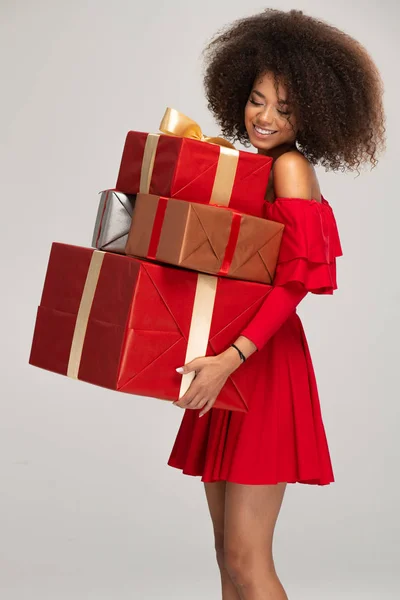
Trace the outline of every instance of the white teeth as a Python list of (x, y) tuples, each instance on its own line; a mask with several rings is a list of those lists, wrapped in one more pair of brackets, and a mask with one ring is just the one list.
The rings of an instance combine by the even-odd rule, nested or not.
[(273, 130), (262, 129), (256, 126), (254, 126), (255, 130), (262, 135), (271, 135), (275, 133), (277, 132)]

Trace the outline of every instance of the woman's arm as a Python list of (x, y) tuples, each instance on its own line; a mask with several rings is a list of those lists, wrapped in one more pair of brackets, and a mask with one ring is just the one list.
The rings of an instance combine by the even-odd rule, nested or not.
[[(234, 342), (247, 358), (256, 351), (262, 349), (269, 340), (278, 330), (292, 313), (308, 292), (300, 285), (293, 285), (278, 286), (273, 288), (251, 321), (242, 332), (240, 336)], [(238, 352), (234, 348), (230, 348), (229, 352), (232, 357), (235, 352), (238, 357)]]

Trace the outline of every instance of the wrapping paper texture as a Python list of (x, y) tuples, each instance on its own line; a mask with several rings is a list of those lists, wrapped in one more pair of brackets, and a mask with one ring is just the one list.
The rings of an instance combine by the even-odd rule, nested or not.
[[(196, 290), (197, 274), (183, 269), (165, 266), (108, 252), (103, 256), (85, 331), (76, 378), (86, 382), (122, 392), (168, 400), (178, 399), (182, 376), (175, 372), (176, 367), (184, 364)], [(38, 310), (29, 363), (63, 375), (68, 373), (72, 344), (82, 297), (94, 250), (54, 242), (51, 252), (41, 302)], [(234, 340), (256, 312), (273, 287), (267, 285), (218, 278), (216, 294), (206, 355), (219, 354)], [(227, 381), (220, 393), (214, 407), (247, 412), (250, 406), (251, 388), (247, 379), (247, 365), (245, 362)]]
[(127, 195), (117, 190), (109, 190), (100, 191), (100, 197), (96, 220), (92, 238), (92, 246), (96, 248), (111, 252), (124, 253), (132, 218), (136, 195)]
[[(249, 193), (252, 197), (251, 203), (252, 213), (258, 204), (257, 215), (262, 217), (264, 198), (272, 164), (272, 158), (253, 153), (229, 149), (210, 143), (177, 136), (130, 131), (126, 137), (116, 188), (126, 194), (147, 193), (201, 203), (229, 204), (233, 208), (245, 213), (249, 203)], [(219, 200), (213, 202), (213, 195)], [(227, 198), (222, 197), (226, 191)], [(149, 135), (151, 143), (149, 151)]]
[(276, 222), (236, 212), (228, 208), (194, 203), (147, 194), (138, 194), (127, 243), (125, 250), (127, 254), (156, 260), (206, 273), (228, 276), (234, 278), (271, 284), (274, 276), (284, 225)]

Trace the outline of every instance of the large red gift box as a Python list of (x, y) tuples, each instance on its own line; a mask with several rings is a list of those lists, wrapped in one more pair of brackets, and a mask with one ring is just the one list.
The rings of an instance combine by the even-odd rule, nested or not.
[(259, 154), (236, 150), (216, 144), (178, 136), (146, 133), (131, 130), (126, 137), (118, 178), (116, 184), (116, 189), (126, 194), (147, 193), (194, 202), (222, 205), (247, 213), (250, 194), (252, 207), (259, 201), (260, 210), (258, 216), (262, 217), (262, 210), (273, 158)]
[[(210, 314), (210, 327), (204, 355), (218, 355), (233, 342), (256, 312), (272, 288), (268, 285), (200, 274), (177, 267), (166, 266), (131, 257), (54, 242), (51, 251), (41, 301), (38, 310), (29, 363), (35, 366), (118, 391), (167, 400), (176, 400), (180, 394), (182, 378), (175, 369), (185, 363), (188, 347), (204, 328), (203, 320)], [(247, 412), (250, 405), (247, 361), (229, 377), (213, 407)], [(214, 303), (207, 307), (207, 294), (201, 298), (199, 278), (205, 278), (205, 282), (216, 282)]]

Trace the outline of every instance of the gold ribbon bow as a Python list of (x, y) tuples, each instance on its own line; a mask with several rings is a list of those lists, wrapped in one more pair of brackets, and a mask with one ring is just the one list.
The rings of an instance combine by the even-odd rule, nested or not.
[[(234, 182), (239, 156), (239, 151), (228, 141), (221, 137), (210, 137), (203, 135), (202, 131), (198, 123), (176, 110), (168, 107), (165, 112), (159, 127), (162, 134), (178, 137), (192, 139), (218, 145), (220, 148), (217, 170), (215, 177), (213, 189), (209, 200), (210, 204), (217, 204), (226, 206), (229, 204)], [(157, 148), (159, 140), (161, 134), (150, 133), (147, 137), (143, 156), (139, 188), (139, 192), (147, 194), (149, 193)]]
[(160, 131), (165, 134), (189, 138), (210, 143), (216, 144), (230, 148), (235, 149), (234, 145), (227, 140), (221, 137), (209, 137), (204, 135), (199, 124), (195, 121), (175, 109), (168, 107), (166, 110), (159, 127)]

